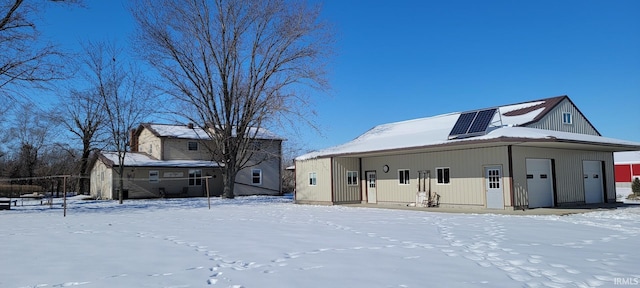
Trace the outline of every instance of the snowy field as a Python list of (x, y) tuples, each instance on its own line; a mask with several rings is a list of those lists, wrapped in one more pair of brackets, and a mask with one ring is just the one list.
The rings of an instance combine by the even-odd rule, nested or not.
[(92, 201), (70, 200), (66, 218), (59, 204), (52, 209), (40, 205), (12, 207), (11, 211), (0, 211), (0, 287), (284, 287), (604, 287), (640, 285), (640, 206), (565, 216), (515, 216), (484, 214), (455, 214), (333, 206), (293, 205), (290, 199), (274, 197), (248, 197), (231, 200), (213, 199), (210, 211), (206, 199), (140, 200), (118, 205), (116, 201)]

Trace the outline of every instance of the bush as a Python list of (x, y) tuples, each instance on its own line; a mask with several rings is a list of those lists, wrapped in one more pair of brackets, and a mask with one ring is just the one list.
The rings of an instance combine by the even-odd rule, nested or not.
[(640, 195), (640, 178), (634, 178), (634, 179), (631, 186), (633, 194)]

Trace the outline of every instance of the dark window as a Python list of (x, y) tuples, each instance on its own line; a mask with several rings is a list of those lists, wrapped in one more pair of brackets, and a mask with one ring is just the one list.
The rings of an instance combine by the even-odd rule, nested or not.
[(261, 185), (262, 183), (262, 171), (259, 169), (253, 169), (252, 172), (252, 183), (256, 185)]
[(437, 168), (437, 183), (440, 184), (446, 184), (450, 183), (450, 168)]
[(398, 173), (399, 184), (403, 184), (406, 185), (410, 184), (410, 170), (406, 169), (402, 169), (404, 170), (398, 170), (399, 174)]
[(353, 186), (358, 185), (358, 172), (356, 171), (347, 171), (347, 183), (349, 186)]
[(189, 172), (189, 186), (198, 186), (202, 185), (202, 170), (198, 169), (190, 169)]
[(188, 142), (188, 150), (191, 151), (197, 151), (198, 149), (198, 142), (193, 141), (189, 141), (191, 142)]
[(316, 186), (317, 184), (317, 176), (316, 172), (310, 172), (309, 175), (309, 185), (312, 186)]

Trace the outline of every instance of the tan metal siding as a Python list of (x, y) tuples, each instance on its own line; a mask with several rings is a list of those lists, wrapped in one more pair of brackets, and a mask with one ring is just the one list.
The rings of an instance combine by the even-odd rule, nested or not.
[(615, 201), (615, 184), (613, 170), (613, 153), (609, 152), (590, 151), (527, 147), (519, 147), (517, 146), (513, 148), (513, 177), (515, 193), (515, 206), (528, 206), (527, 195), (526, 164), (526, 158), (550, 159), (554, 159), (555, 171), (556, 195), (556, 205), (584, 203), (584, 184), (582, 167), (582, 161), (587, 160), (591, 160), (604, 161), (605, 167), (603, 172), (605, 181), (604, 186), (607, 193), (608, 202)]
[[(565, 99), (560, 103), (546, 115), (541, 119), (538, 122), (527, 125), (527, 127), (550, 130), (576, 133), (592, 135), (598, 135), (597, 131), (593, 127), (580, 112), (568, 99)], [(571, 113), (573, 124), (563, 124), (563, 113), (566, 112)]]
[[(424, 153), (380, 157), (362, 158), (363, 171), (376, 170), (378, 175), (377, 196), (377, 202), (393, 202), (410, 203), (415, 202), (417, 189), (417, 176), (419, 170), (430, 170), (431, 180), (431, 191), (436, 192), (441, 195), (440, 201), (442, 205), (461, 206), (479, 206), (480, 208), (485, 206), (485, 194), (484, 167), (495, 165), (502, 166), (503, 183), (508, 184), (508, 155), (506, 146)], [(450, 167), (450, 184), (437, 184), (436, 168)], [(401, 169), (410, 169), (410, 185), (399, 184), (397, 171)], [(503, 185), (504, 201), (506, 207), (511, 205), (509, 185)], [(389, 165), (390, 169), (388, 173), (381, 172), (383, 165)]]
[[(298, 202), (303, 202), (312, 203), (316, 202), (330, 204), (332, 200), (331, 181), (331, 158), (319, 158), (295, 162), (296, 176), (296, 183), (295, 200)], [(317, 176), (317, 182), (315, 186), (309, 186), (309, 172), (315, 172)]]
[(354, 186), (347, 183), (347, 171), (354, 171), (358, 172), (358, 183), (360, 183), (361, 176), (359, 169), (359, 158), (334, 158), (333, 164), (334, 190), (334, 203), (357, 202), (361, 202), (360, 184)]

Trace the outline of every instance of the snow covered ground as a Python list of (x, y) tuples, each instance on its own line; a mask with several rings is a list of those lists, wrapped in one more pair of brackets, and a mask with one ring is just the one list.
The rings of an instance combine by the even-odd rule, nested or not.
[(455, 214), (333, 206), (293, 205), (290, 199), (274, 197), (248, 197), (231, 200), (213, 199), (210, 211), (206, 199), (130, 200), (119, 206), (116, 201), (92, 201), (70, 200), (66, 218), (58, 204), (53, 209), (40, 205), (12, 207), (11, 211), (0, 211), (0, 287), (326, 287), (610, 287), (618, 285), (640, 285), (640, 206), (565, 216), (518, 216), (483, 214)]

